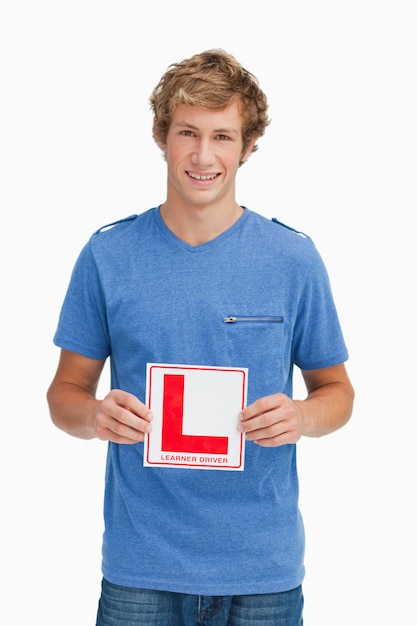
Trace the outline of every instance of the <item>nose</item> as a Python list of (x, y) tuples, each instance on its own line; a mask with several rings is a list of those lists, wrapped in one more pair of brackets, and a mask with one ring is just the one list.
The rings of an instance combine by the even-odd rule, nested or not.
[(213, 152), (213, 148), (212, 144), (210, 140), (205, 138), (200, 138), (195, 146), (195, 149), (192, 155), (192, 159), (193, 165), (202, 167), (206, 167), (211, 165), (215, 162), (215, 157)]

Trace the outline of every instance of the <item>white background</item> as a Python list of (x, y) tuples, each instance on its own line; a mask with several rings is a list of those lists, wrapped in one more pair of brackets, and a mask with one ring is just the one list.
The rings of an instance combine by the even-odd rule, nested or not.
[(44, 626), (88, 626), (94, 624), (100, 579), (101, 516), (105, 444), (73, 439), (51, 426), (44, 396), (57, 364), (58, 352), (51, 341), (75, 257), (93, 231), (107, 222), (145, 210), (165, 200), (165, 165), (151, 137), (150, 92), (170, 63), (212, 47), (224, 47), (256, 75), (269, 98), (272, 124), (238, 177), (238, 201), (267, 216), (275, 217), (311, 235), (327, 264), (351, 357), (348, 366), (357, 394), (354, 416), (347, 427), (326, 438), (299, 443), (301, 504), (307, 530), (305, 622), (308, 626), (401, 626), (415, 621), (415, 494), (416, 262), (414, 224), (416, 206), (416, 21), (411, 0), (279, 1), (212, 0), (208, 3), (70, 0), (5, 0), (0, 8), (0, 137), (2, 397), (1, 518), (2, 613), (8, 626), (35, 623)]

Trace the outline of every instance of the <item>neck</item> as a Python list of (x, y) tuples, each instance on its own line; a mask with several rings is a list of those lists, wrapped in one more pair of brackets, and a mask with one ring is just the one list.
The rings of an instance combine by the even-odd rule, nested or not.
[(221, 207), (216, 208), (200, 206), (198, 207), (188, 207), (184, 206), (176, 207), (172, 205), (167, 201), (160, 208), (160, 214), (165, 224), (178, 238), (187, 243), (194, 246), (200, 245), (209, 241), (215, 238), (224, 232), (229, 228), (240, 218), (243, 213), (244, 209), (236, 203), (227, 208)]

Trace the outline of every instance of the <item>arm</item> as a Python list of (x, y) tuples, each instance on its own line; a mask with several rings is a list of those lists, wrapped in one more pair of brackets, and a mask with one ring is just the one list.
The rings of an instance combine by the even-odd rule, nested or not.
[(57, 427), (74, 436), (85, 439), (97, 438), (118, 443), (136, 443), (144, 440), (144, 432), (150, 432), (152, 415), (144, 404), (132, 394), (116, 389), (111, 390), (103, 400), (96, 399), (96, 393), (98, 384), (104, 365), (105, 361), (93, 359), (62, 349), (56, 374), (47, 392), (47, 399), (52, 420)]
[(332, 367), (302, 372), (307, 390), (307, 396), (305, 400), (293, 400), (284, 394), (278, 393), (259, 399), (241, 412), (238, 431), (246, 433), (246, 438), (266, 447), (276, 446), (297, 442), (302, 436), (317, 437), (331, 433), (346, 424), (352, 414), (354, 391), (343, 363)]

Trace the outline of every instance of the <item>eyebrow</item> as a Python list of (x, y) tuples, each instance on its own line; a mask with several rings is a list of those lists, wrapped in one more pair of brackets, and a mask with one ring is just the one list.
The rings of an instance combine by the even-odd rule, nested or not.
[[(235, 129), (231, 128), (219, 128), (212, 131), (215, 133), (219, 133), (239, 135), (239, 131)], [(177, 127), (181, 127), (188, 128), (194, 130), (198, 130), (200, 129), (196, 126), (185, 121), (180, 121), (182, 122), (177, 122), (172, 126)]]

